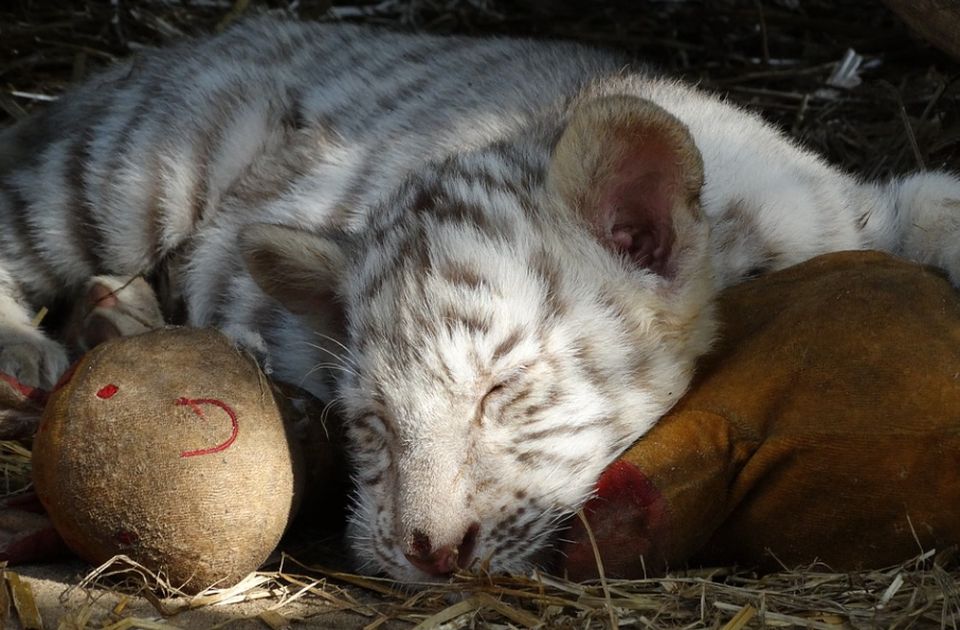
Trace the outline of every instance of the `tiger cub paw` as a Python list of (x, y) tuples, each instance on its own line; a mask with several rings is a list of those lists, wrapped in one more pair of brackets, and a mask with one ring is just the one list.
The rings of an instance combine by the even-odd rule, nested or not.
[(41, 330), (27, 326), (5, 325), (0, 328), (0, 372), (27, 386), (51, 389), (69, 365), (67, 352), (64, 346), (48, 338)]

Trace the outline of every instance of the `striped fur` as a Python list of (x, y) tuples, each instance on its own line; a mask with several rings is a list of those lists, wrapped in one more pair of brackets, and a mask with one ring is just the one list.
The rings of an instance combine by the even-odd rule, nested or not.
[[(219, 327), (256, 355), (273, 375), (337, 402), (346, 417), (358, 482), (350, 531), (362, 567), (412, 581), (433, 579), (406, 559), (428, 548), (454, 548), (475, 532), (474, 556), (496, 570), (525, 571), (554, 535), (561, 520), (582, 505), (601, 470), (666, 412), (688, 386), (696, 357), (707, 351), (714, 332), (711, 303), (714, 292), (751, 274), (785, 267), (826, 251), (878, 247), (941, 266), (960, 281), (960, 182), (950, 174), (926, 173), (884, 183), (861, 183), (798, 147), (756, 117), (693, 88), (631, 69), (618, 56), (570, 44), (405, 35), (348, 26), (281, 22), (259, 18), (219, 35), (142, 55), (82, 85), (47, 110), (0, 134), (0, 369), (47, 386), (66, 365), (63, 349), (29, 325), (36, 308), (100, 274), (137, 275), (165, 267), (194, 325)], [(650, 193), (657, 226), (630, 233), (614, 216), (634, 201), (623, 190)], [(644, 239), (662, 227), (670, 246), (662, 261)], [(649, 166), (629, 161), (652, 153)]]

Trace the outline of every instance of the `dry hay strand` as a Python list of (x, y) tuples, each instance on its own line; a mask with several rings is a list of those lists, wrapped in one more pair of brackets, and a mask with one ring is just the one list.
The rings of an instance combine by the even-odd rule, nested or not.
[[(599, 582), (579, 584), (544, 575), (522, 578), (471, 577), (433, 590), (450, 594), (468, 591), (474, 608), (457, 615), (474, 615), (485, 624), (503, 623), (510, 627), (534, 627), (533, 619), (549, 627), (574, 627), (581, 628), (628, 627), (684, 628), (701, 627), (777, 627), (796, 626), (817, 628), (923, 626), (954, 627), (960, 622), (960, 597), (958, 593), (958, 574), (943, 567), (950, 554), (938, 556), (931, 551), (903, 564), (883, 570), (840, 574), (820, 565), (760, 577), (727, 569), (706, 570), (641, 580), (606, 580), (606, 588)], [(423, 629), (440, 627), (445, 611), (439, 611), (418, 626)], [(516, 613), (511, 617), (503, 613), (507, 606)], [(492, 599), (499, 603), (495, 606), (485, 603)], [(458, 602), (446, 611), (465, 604)]]
[[(322, 613), (349, 611), (372, 619), (377, 613), (361, 602), (342, 585), (330, 583), (328, 577), (290, 572), (285, 567), (286, 557), (282, 558), (278, 570), (252, 572), (235, 584), (227, 586), (214, 585), (196, 594), (188, 594), (167, 580), (163, 573), (153, 571), (127, 556), (118, 555), (94, 569), (75, 585), (69, 587), (61, 594), (60, 603), (67, 613), (60, 623), (76, 629), (111, 627), (141, 627), (135, 624), (142, 622), (167, 628), (176, 626), (177, 615), (198, 609), (259, 602), (263, 604), (254, 616), (274, 629)], [(132, 597), (143, 597), (154, 607), (158, 616), (150, 618), (125, 616), (122, 606), (99, 604), (107, 592), (121, 597), (119, 602), (124, 603)], [(242, 617), (234, 616), (223, 623), (234, 621)]]
[(0, 498), (5, 498), (25, 491), (31, 484), (31, 451), (19, 441), (0, 441)]
[(4, 626), (4, 622), (11, 617), (10, 613), (14, 612), (21, 627), (25, 630), (44, 630), (43, 622), (30, 584), (21, 578), (19, 574), (8, 570), (4, 561), (0, 566), (0, 626)]
[[(322, 613), (337, 611), (357, 614), (358, 626), (371, 630), (396, 621), (419, 630), (466, 628), (714, 628), (803, 627), (830, 630), (838, 628), (957, 628), (960, 623), (960, 571), (955, 564), (955, 548), (938, 554), (931, 550), (903, 564), (873, 571), (837, 572), (819, 564), (762, 576), (730, 568), (697, 570), (648, 579), (577, 583), (539, 573), (528, 576), (498, 576), (481, 573), (461, 574), (446, 584), (403, 585), (386, 579), (363, 576), (299, 562), (284, 555), (277, 570), (256, 572), (230, 588), (212, 588), (190, 597), (129, 558), (120, 555), (90, 573), (82, 582), (63, 593), (65, 607), (76, 589), (85, 593), (88, 601), (65, 617), (60, 626), (78, 629), (176, 626), (176, 616), (186, 610), (245, 602), (266, 602), (256, 617), (274, 629), (298, 621), (323, 622)], [(119, 604), (100, 616), (91, 613), (98, 594), (106, 591), (148, 597), (160, 615), (156, 619), (124, 617)]]

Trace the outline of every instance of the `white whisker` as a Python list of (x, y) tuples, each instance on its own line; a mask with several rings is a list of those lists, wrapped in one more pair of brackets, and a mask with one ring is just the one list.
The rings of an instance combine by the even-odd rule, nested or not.
[(346, 366), (336, 364), (324, 363), (314, 365), (305, 375), (305, 378), (310, 376), (321, 370), (335, 370), (352, 375), (356, 377), (361, 376), (355, 370)]
[(317, 336), (324, 340), (334, 344), (344, 351), (343, 355), (338, 355), (339, 357), (349, 361), (354, 367), (358, 362), (353, 350), (337, 339), (319, 332), (314, 332)]
[(337, 364), (347, 368), (354, 369), (357, 367), (356, 363), (341, 355), (321, 345), (308, 342), (304, 342), (308, 347), (325, 353), (331, 357)]

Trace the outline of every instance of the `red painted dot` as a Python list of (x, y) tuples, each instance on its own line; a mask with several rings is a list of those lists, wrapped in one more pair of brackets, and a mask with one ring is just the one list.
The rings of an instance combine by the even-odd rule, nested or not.
[(108, 384), (99, 390), (96, 395), (102, 399), (108, 399), (112, 397), (117, 393), (119, 388), (113, 384)]

